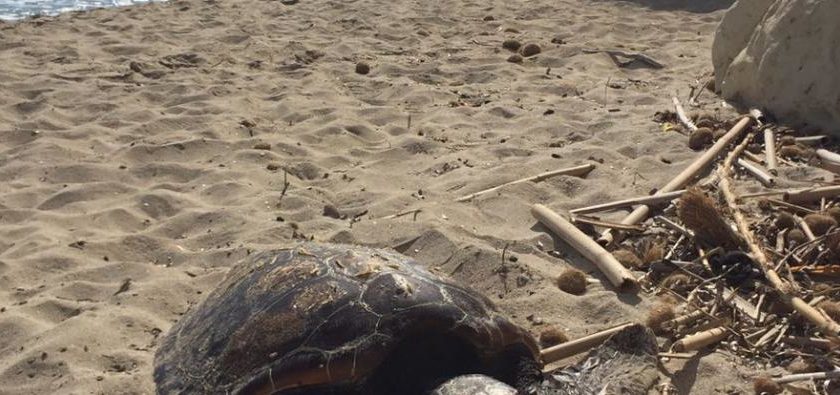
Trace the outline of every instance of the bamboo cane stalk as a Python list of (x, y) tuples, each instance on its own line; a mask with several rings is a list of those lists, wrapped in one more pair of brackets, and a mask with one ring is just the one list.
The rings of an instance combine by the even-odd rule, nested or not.
[(469, 200), (486, 193), (495, 191), (507, 186), (527, 182), (538, 182), (548, 178), (560, 175), (568, 175), (582, 177), (586, 175), (595, 168), (595, 164), (586, 164), (586, 165), (546, 172), (536, 175), (512, 181), (493, 187), (489, 188), (467, 195), (455, 199), (456, 202), (461, 202)]
[(624, 231), (639, 232), (643, 232), (647, 229), (640, 225), (627, 225), (585, 217), (578, 216), (574, 216), (569, 219), (573, 223), (580, 223), (592, 225), (607, 228), (616, 229)]
[(778, 161), (777, 161), (775, 141), (775, 134), (773, 130), (769, 127), (764, 130), (765, 160), (767, 168), (769, 172), (775, 175), (777, 174)]
[(540, 354), (543, 362), (547, 364), (584, 352), (601, 344), (610, 338), (613, 334), (617, 333), (626, 328), (637, 324), (631, 323), (627, 323), (608, 329), (577, 339), (571, 340), (567, 342), (541, 350)]
[(717, 327), (705, 331), (696, 333), (685, 337), (679, 340), (673, 344), (672, 349), (677, 352), (684, 352), (697, 350), (720, 341), (727, 337), (729, 333), (725, 327)]
[(630, 207), (636, 205), (653, 205), (666, 203), (678, 198), (686, 191), (684, 189), (671, 192), (641, 197), (638, 197), (615, 201), (601, 204), (578, 208), (569, 211), (570, 214), (583, 214), (604, 211), (612, 209)]
[(807, 145), (813, 145), (821, 143), (827, 139), (827, 136), (823, 135), (813, 135), (815, 136), (796, 137), (794, 140), (798, 143), (804, 144)]
[(578, 252), (597, 266), (613, 285), (623, 292), (635, 292), (639, 288), (637, 280), (630, 271), (623, 266), (614, 256), (565, 219), (550, 209), (537, 203), (531, 208), (532, 215), (541, 223), (546, 226)]
[[(677, 176), (659, 190), (656, 195), (672, 192), (676, 190), (684, 188), (688, 183), (702, 172), (708, 168), (711, 164), (730, 143), (742, 134), (753, 121), (753, 117), (745, 116), (714, 144), (693, 162)], [(642, 205), (637, 207), (626, 217), (620, 222), (623, 224), (636, 224), (647, 218), (650, 212), (650, 206)], [(602, 233), (598, 241), (602, 245), (608, 245), (613, 243), (616, 239), (614, 231), (608, 229)]]

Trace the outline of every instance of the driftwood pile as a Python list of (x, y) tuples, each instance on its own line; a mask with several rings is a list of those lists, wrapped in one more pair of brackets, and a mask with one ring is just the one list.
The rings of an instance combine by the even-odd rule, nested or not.
[[(693, 149), (706, 149), (689, 167), (651, 195), (575, 209), (563, 216), (539, 204), (531, 209), (535, 218), (598, 267), (605, 277), (621, 292), (641, 290), (660, 295), (661, 302), (649, 312), (648, 325), (665, 341), (660, 355), (667, 358), (688, 358), (703, 348), (722, 347), (764, 367), (784, 366), (791, 375), (756, 377), (756, 392), (780, 393), (783, 387), (794, 393), (827, 393), (840, 387), (830, 379), (840, 377), (840, 355), (836, 352), (840, 338), (840, 185), (831, 185), (834, 177), (812, 178), (818, 173), (840, 172), (840, 149), (824, 136), (806, 136), (770, 123), (757, 110), (733, 122), (722, 122), (711, 117), (690, 119), (675, 98), (675, 111), (658, 115), (664, 128), (684, 130)], [(566, 356), (561, 345), (543, 352), (546, 361)], [(621, 221), (608, 221), (602, 217), (613, 217), (617, 208), (631, 211)], [(605, 230), (591, 237), (592, 226)]]

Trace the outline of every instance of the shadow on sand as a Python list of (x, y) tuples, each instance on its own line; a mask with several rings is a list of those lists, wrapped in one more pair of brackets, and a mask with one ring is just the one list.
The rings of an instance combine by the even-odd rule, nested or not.
[(736, 1), (734, 0), (603, 0), (606, 1), (619, 1), (637, 4), (656, 10), (680, 10), (697, 13), (706, 13), (728, 8)]

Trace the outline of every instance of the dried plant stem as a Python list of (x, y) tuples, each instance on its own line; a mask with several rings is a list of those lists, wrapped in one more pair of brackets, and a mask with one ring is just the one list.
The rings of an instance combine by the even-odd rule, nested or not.
[(745, 159), (738, 159), (737, 163), (748, 173), (760, 181), (763, 185), (767, 187), (771, 187), (775, 185), (775, 179), (769, 172), (764, 170), (758, 164)]
[(720, 178), (720, 188), (734, 217), (740, 234), (746, 241), (753, 256), (773, 288), (779, 292), (783, 300), (824, 333), (834, 336), (840, 334), (840, 326), (830, 318), (798, 297), (790, 295), (791, 286), (782, 281), (769, 259), (756, 241), (747, 221), (736, 202), (736, 198), (731, 185), (732, 179), (731, 168), (734, 161), (750, 142), (749, 136), (730, 153), (718, 171)]
[(567, 342), (541, 350), (540, 354), (544, 363), (547, 364), (584, 352), (599, 345), (608, 339), (614, 334), (626, 328), (637, 324), (631, 323), (627, 323), (608, 329), (577, 339), (571, 340)]
[(835, 371), (825, 372), (810, 373), (796, 374), (784, 376), (777, 378), (773, 379), (776, 383), (781, 384), (803, 381), (836, 378), (840, 377), (840, 369)]
[(630, 207), (636, 205), (651, 205), (667, 203), (679, 197), (686, 190), (679, 190), (671, 192), (648, 196), (632, 198), (590, 206), (574, 209), (569, 211), (570, 214), (583, 214), (604, 211), (612, 209)]
[(836, 186), (831, 186), (803, 189), (784, 192), (784, 201), (791, 203), (804, 203), (818, 201), (823, 198), (828, 198), (840, 196), (840, 185)]
[(548, 178), (560, 175), (568, 175), (582, 177), (584, 176), (594, 169), (595, 165), (592, 164), (583, 165), (559, 170), (551, 171), (528, 177), (512, 181), (493, 187), (486, 189), (467, 195), (455, 199), (456, 202), (461, 202), (470, 200), (480, 195), (498, 190), (504, 187), (525, 182), (538, 182)]
[(700, 332), (684, 337), (673, 344), (672, 349), (677, 352), (684, 352), (697, 350), (708, 345), (713, 344), (724, 339), (729, 335), (729, 331), (724, 327), (718, 327)]
[[(709, 167), (712, 163), (724, 150), (727, 146), (744, 132), (753, 122), (753, 118), (749, 116), (745, 116), (737, 123), (723, 136), (713, 145), (677, 176), (659, 190), (656, 195), (672, 192), (676, 190), (684, 188), (688, 183)], [(626, 217), (620, 222), (623, 224), (636, 224), (647, 218), (650, 213), (650, 206), (642, 205), (637, 207)], [(598, 241), (602, 245), (607, 245), (612, 244), (615, 240), (614, 231), (607, 229), (601, 236)]]
[(676, 114), (681, 122), (688, 130), (692, 132), (698, 129), (698, 128), (691, 120), (686, 114), (684, 109), (677, 97), (672, 97), (672, 101), (674, 105)]

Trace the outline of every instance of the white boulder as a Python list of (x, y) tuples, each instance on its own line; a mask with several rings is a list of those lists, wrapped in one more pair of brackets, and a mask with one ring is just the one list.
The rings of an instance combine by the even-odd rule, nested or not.
[(840, 134), (840, 0), (739, 0), (726, 13), (716, 33), (712, 53), (715, 75), (715, 87), (724, 99), (745, 107), (762, 109), (773, 115), (782, 123), (798, 126), (812, 126), (829, 133)]

